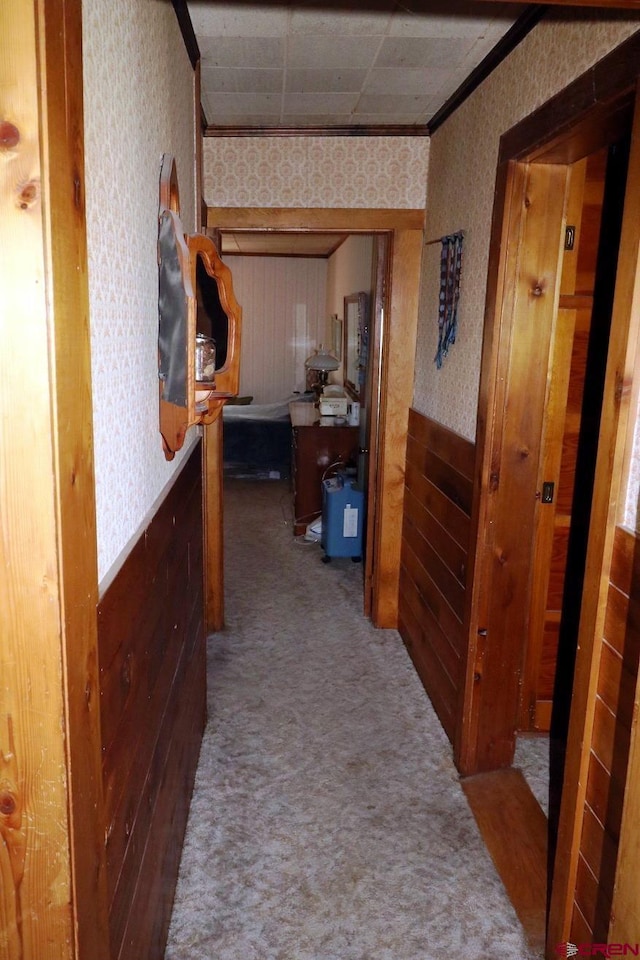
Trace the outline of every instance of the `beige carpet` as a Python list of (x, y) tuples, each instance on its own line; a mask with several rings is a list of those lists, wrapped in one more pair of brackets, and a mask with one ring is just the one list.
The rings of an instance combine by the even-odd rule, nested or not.
[(517, 920), (482, 841), (459, 784), (449, 745), (396, 632), (374, 630), (362, 615), (361, 567), (347, 559), (322, 564), (320, 546), (297, 543), (286, 520), (291, 512), (287, 483), (233, 480), (226, 485), (226, 630), (209, 638), (209, 722), (203, 744), (165, 960), (427, 960), (531, 957)]

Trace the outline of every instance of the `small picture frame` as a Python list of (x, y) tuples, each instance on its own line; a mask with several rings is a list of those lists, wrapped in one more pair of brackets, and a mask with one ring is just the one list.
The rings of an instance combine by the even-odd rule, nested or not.
[(330, 317), (331, 343), (331, 353), (338, 361), (342, 360), (343, 325), (343, 323), (336, 313)]

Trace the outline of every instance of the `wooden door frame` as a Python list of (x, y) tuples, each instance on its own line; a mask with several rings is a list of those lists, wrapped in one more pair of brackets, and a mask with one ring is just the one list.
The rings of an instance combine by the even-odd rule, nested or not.
[[(505, 382), (513, 321), (511, 299), (521, 254), (511, 234), (528, 202), (523, 180), (528, 165), (538, 163), (566, 166), (596, 150), (630, 120), (640, 57), (640, 36), (636, 34), (542, 107), (501, 137), (491, 237), (477, 424), (475, 481), (471, 531), (471, 582), (464, 622), (469, 638), (465, 680), (459, 707), (458, 733), (455, 745), (456, 762), (464, 775), (490, 768), (482, 758), (487, 746), (478, 743), (479, 715), (484, 707), (493, 710), (492, 693), (482, 694), (488, 686), (500, 690), (504, 700), (505, 679), (499, 657), (493, 666), (486, 661), (492, 638), (486, 634), (489, 579), (493, 547), (491, 539), (500, 484), (497, 468), (501, 455), (501, 417), (506, 399)], [(514, 724), (517, 713), (518, 677), (510, 676)], [(510, 757), (503, 751), (494, 767), (510, 765)]]
[(365, 493), (367, 509), (365, 537), (364, 578), (364, 615), (371, 619), (373, 607), (373, 585), (376, 526), (376, 514), (375, 501), (377, 493), (376, 470), (369, 467), (377, 463), (379, 436), (379, 414), (382, 382), (383, 340), (386, 311), (385, 306), (386, 292), (389, 287), (390, 260), (389, 237), (385, 234), (376, 234), (374, 240), (372, 283), (374, 288), (371, 308), (369, 372), (365, 393), (366, 414), (368, 427), (365, 479), (366, 487)]
[[(388, 321), (385, 325), (381, 369), (381, 383), (377, 457), (375, 467), (377, 494), (375, 498), (374, 543), (368, 547), (374, 551), (371, 618), (375, 626), (387, 628), (397, 627), (398, 618), (398, 596), (408, 412), (412, 401), (424, 218), (425, 210), (403, 209), (284, 208), (250, 208), (208, 207), (207, 228), (277, 232), (304, 232), (388, 233), (390, 241), (391, 280), (388, 292)], [(223, 572), (209, 567), (207, 593), (212, 613), (220, 614), (220, 604), (214, 601), (223, 595)], [(222, 517), (210, 512), (209, 544), (222, 541)], [(220, 483), (219, 477), (213, 484), (217, 488)], [(222, 470), (221, 461), (216, 469)]]
[[(461, 698), (455, 751), (457, 764), (463, 775), (510, 764), (513, 755), (508, 741), (514, 737), (519, 695), (516, 662), (495, 620), (487, 621), (496, 566), (507, 566), (514, 561), (493, 538), (505, 477), (500, 420), (508, 398), (508, 362), (513, 321), (513, 291), (522, 260), (515, 231), (529, 201), (525, 187), (526, 170), (537, 163), (566, 167), (614, 139), (621, 130), (628, 129), (634, 109), (640, 58), (640, 37), (636, 34), (501, 139), (492, 229), (478, 417), (474, 503), (472, 518), (472, 584), (465, 619), (469, 639), (464, 691)], [(623, 470), (623, 450), (627, 435), (633, 365), (636, 358), (638, 258), (640, 243), (639, 205), (628, 185), (615, 297), (599, 444), (567, 754), (548, 936), (549, 956), (554, 956), (553, 945), (568, 940), (580, 841), (593, 722), (596, 683), (619, 486)], [(502, 749), (492, 756), (497, 724), (483, 728), (483, 720), (502, 699)], [(631, 164), (640, 161), (640, 144), (633, 142)], [(539, 295), (541, 284), (533, 276), (532, 291)], [(509, 660), (508, 676), (504, 676), (502, 654)]]
[(3, 250), (0, 273), (7, 322), (2, 324), (2, 408), (0, 484), (3, 491), (3, 536), (2, 642), (0, 646), (0, 770), (2, 778), (1, 854), (3, 884), (0, 889), (9, 954), (25, 958), (109, 958), (97, 644), (97, 571), (86, 235), (83, 121), (82, 13), (80, 0), (7, 0), (0, 15), (0, 64), (3, 128), (0, 155), (0, 230)]

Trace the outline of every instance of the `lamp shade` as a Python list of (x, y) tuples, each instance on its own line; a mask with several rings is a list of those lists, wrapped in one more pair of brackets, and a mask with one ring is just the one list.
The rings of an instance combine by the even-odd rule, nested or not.
[(305, 361), (305, 367), (310, 370), (326, 372), (334, 371), (338, 369), (340, 365), (339, 361), (320, 345), (317, 351)]

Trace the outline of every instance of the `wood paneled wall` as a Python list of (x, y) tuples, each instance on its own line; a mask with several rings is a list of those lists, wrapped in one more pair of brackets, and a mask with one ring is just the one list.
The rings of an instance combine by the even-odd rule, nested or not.
[(427, 692), (450, 739), (454, 742), (466, 641), (462, 623), (464, 611), (475, 449), (475, 444), (411, 409), (409, 417), (399, 604), (399, 630)]
[(640, 541), (628, 531), (618, 526), (615, 536), (599, 674), (594, 726), (575, 895), (572, 938), (575, 943), (607, 941), (619, 841), (640, 650)]
[(203, 610), (202, 452), (198, 444), (165, 500), (98, 606), (99, 652), (103, 765), (107, 833), (106, 838), (112, 960), (160, 960), (163, 956), (181, 850), (206, 711), (206, 679)]

